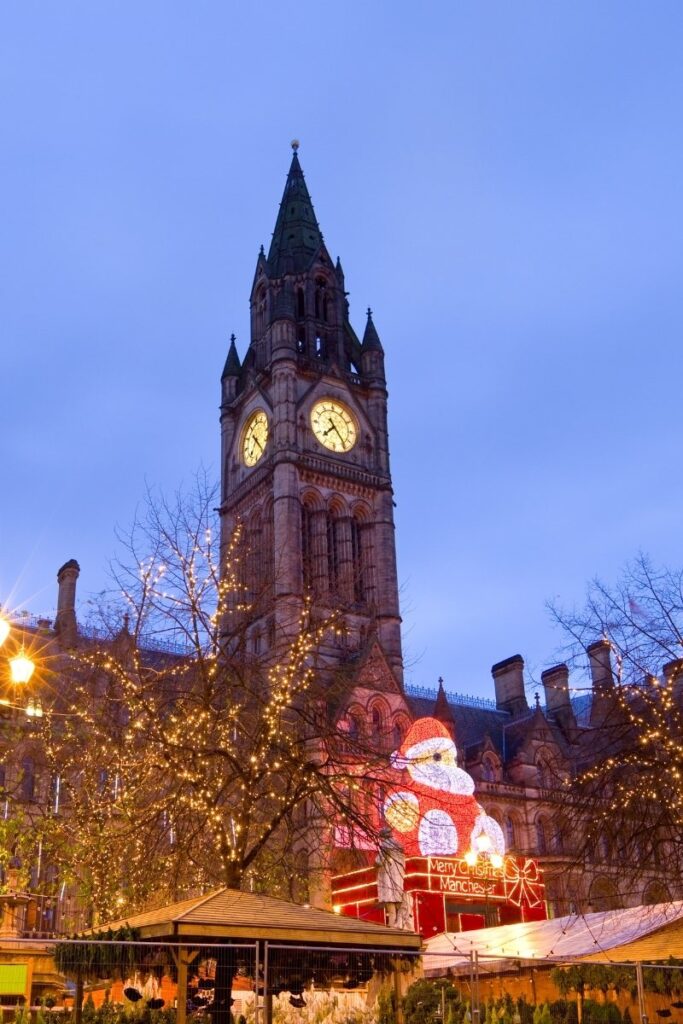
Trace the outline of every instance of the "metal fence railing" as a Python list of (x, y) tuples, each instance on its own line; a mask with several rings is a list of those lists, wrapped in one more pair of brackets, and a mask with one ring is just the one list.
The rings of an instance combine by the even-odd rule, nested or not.
[(0, 1004), (5, 1024), (683, 1024), (683, 964), (625, 964), (516, 957), (502, 961), (473, 953), (455, 963), (451, 954), (421, 956), (401, 950), (262, 942), (238, 942), (215, 944), (81, 940), (18, 939), (0, 936)]

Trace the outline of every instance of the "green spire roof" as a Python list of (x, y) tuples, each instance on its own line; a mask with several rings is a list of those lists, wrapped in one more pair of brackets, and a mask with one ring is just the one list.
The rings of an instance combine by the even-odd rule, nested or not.
[(271, 276), (279, 277), (286, 273), (297, 273), (308, 269), (315, 254), (323, 243), (322, 235), (320, 231), (297, 155), (298, 143), (292, 143), (293, 155), (268, 255), (268, 263)]
[(233, 333), (231, 336), (229, 351), (221, 378), (222, 379), (232, 376), (238, 376), (241, 370), (241, 366), (235, 343), (235, 336)]
[(362, 343), (362, 347), (363, 351), (375, 351), (384, 352), (372, 318), (372, 311), (368, 306), (367, 315), (367, 321)]

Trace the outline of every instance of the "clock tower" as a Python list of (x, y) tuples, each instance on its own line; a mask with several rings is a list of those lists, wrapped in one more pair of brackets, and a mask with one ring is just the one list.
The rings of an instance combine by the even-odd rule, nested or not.
[(252, 611), (246, 641), (253, 654), (266, 656), (278, 637), (294, 628), (306, 594), (322, 615), (338, 609), (346, 626), (339, 644), (325, 653), (334, 662), (360, 665), (381, 660), (386, 688), (402, 687), (402, 658), (392, 496), (387, 427), (387, 397), (383, 349), (369, 309), (361, 342), (351, 325), (341, 262), (333, 262), (324, 243), (298, 158), (298, 143), (292, 143), (293, 155), (269, 250), (259, 252), (250, 300), (252, 337), (241, 362), (233, 335), (221, 380), (221, 523), (224, 550), (239, 524), (244, 543), (243, 579)]

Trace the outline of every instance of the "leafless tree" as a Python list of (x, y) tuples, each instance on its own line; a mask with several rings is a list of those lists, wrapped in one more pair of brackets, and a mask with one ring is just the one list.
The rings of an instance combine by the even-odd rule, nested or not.
[(267, 608), (267, 594), (255, 592), (244, 571), (251, 559), (239, 526), (226, 551), (218, 551), (214, 490), (200, 479), (190, 498), (149, 499), (125, 541), (125, 555), (114, 568), (118, 602), (106, 601), (98, 626), (74, 653), (67, 681), (43, 719), (43, 742), (61, 798), (42, 823), (45, 848), (103, 917), (121, 914), (152, 899), (175, 898), (217, 884), (276, 889), (325, 868), (325, 854), (331, 847), (331, 820), (342, 824), (347, 834), (371, 842), (379, 828), (375, 805), (357, 796), (383, 781), (386, 756), (357, 737), (336, 732), (334, 711), (346, 681), (324, 654), (340, 627), (337, 613), (319, 619), (308, 601), (303, 600), (289, 622), (278, 624), (267, 644), (256, 649), (251, 640)]
[(590, 717), (579, 737), (578, 772), (568, 786), (564, 807), (578, 854), (588, 863), (604, 862), (619, 870), (620, 893), (631, 898), (648, 890), (652, 901), (680, 894), (683, 864), (683, 661), (683, 571), (658, 568), (643, 554), (628, 565), (614, 587), (596, 579), (590, 584), (584, 608), (569, 610), (555, 606), (551, 610), (566, 639), (565, 656), (578, 675), (583, 671), (591, 694)]

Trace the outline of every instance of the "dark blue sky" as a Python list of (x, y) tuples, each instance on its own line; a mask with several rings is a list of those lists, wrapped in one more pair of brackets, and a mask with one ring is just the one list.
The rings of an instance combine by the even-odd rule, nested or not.
[(116, 525), (129, 524), (147, 482), (172, 492), (203, 463), (217, 473), (219, 379), (231, 330), (246, 348), (249, 292), (259, 244), (268, 244), (290, 159), (289, 139), (301, 139), (301, 161), (328, 248), (343, 261), (357, 331), (370, 303), (388, 356), (391, 442), (409, 679), (430, 686), (442, 673), (449, 689), (491, 695), (490, 664), (519, 651), (536, 673), (553, 661), (560, 637), (552, 630), (543, 603), (549, 598), (579, 601), (590, 576), (614, 578), (620, 565), (642, 548), (664, 563), (679, 564), (683, 486), (680, 419), (681, 353), (683, 6), (678, 2), (442, 2), (250, 3), (8, 0), (0, 9), (0, 218), (1, 441), (4, 488), (0, 511), (0, 600), (46, 613), (55, 606), (55, 570), (71, 556), (81, 562), (80, 597), (104, 588)]

